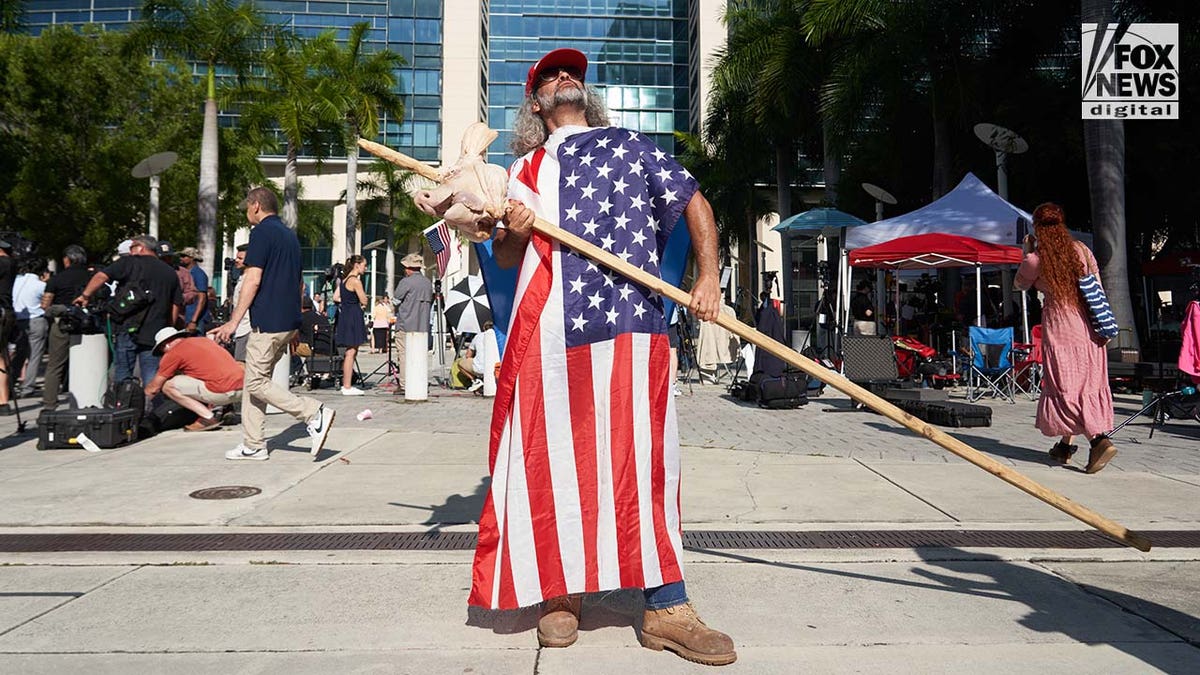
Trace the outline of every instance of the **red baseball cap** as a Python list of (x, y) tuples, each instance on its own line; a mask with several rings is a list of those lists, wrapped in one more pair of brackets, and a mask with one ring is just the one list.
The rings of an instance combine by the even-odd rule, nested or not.
[(571, 67), (577, 69), (581, 75), (586, 75), (586, 71), (588, 62), (584, 54), (577, 50), (569, 48), (561, 48), (550, 51), (529, 69), (525, 89), (525, 95), (529, 96), (534, 90), (540, 73), (546, 69), (558, 67)]

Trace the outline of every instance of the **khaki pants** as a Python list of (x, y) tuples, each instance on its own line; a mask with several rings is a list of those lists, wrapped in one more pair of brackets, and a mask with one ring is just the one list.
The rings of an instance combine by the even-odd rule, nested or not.
[(404, 388), (406, 384), (406, 333), (397, 329), (394, 333), (394, 347), (395, 351), (394, 360), (396, 364), (397, 372), (397, 378), (400, 388)]
[(241, 399), (241, 390), (219, 393), (211, 391), (203, 381), (187, 375), (176, 375), (167, 382), (176, 392), (186, 397), (194, 399), (211, 406), (229, 405)]
[(297, 396), (272, 381), (271, 377), (275, 364), (286, 355), (295, 331), (279, 333), (252, 332), (248, 337), (246, 349), (245, 378), (241, 408), (245, 447), (254, 450), (265, 448), (266, 405), (272, 405), (300, 421), (307, 421), (317, 414), (322, 404), (315, 399)]
[(876, 325), (874, 321), (859, 321), (857, 320), (853, 322), (857, 335), (869, 336), (873, 336), (877, 335)]

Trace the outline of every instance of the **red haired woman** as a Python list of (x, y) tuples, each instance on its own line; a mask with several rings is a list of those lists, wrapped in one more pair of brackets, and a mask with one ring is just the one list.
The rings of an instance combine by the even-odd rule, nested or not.
[(1113, 412), (1111, 390), (1109, 386), (1105, 340), (1094, 333), (1090, 324), (1089, 312), (1078, 286), (1078, 279), (1086, 274), (1097, 273), (1097, 264), (1090, 250), (1071, 236), (1066, 228), (1063, 208), (1051, 202), (1037, 206), (1033, 214), (1036, 251), (1033, 238), (1026, 236), (1024, 259), (1017, 272), (1016, 287), (1022, 290), (1034, 288), (1046, 295), (1043, 315), (1044, 377), (1035, 426), (1045, 435), (1062, 437), (1048, 453), (1057, 462), (1067, 465), (1078, 446), (1070, 444), (1074, 435), (1082, 435), (1090, 440), (1090, 452), (1086, 470), (1088, 474), (1099, 472), (1116, 454), (1116, 449), (1105, 433), (1112, 428)]

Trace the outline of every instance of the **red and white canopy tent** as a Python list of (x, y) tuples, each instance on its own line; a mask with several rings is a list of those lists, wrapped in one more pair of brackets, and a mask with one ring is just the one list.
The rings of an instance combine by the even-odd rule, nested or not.
[[(1023, 260), (1022, 248), (993, 243), (961, 235), (944, 233), (927, 233), (899, 238), (849, 251), (849, 266), (882, 269), (909, 270), (924, 270), (946, 268), (974, 267), (976, 274), (976, 307), (982, 307), (982, 266), (987, 265), (1017, 265)], [(900, 317), (900, 297), (896, 293), (896, 316)], [(976, 323), (981, 326), (983, 312), (977, 312)], [(849, 330), (848, 317), (844, 330)], [(1026, 308), (1024, 301), (1022, 307), (1024, 313)]]

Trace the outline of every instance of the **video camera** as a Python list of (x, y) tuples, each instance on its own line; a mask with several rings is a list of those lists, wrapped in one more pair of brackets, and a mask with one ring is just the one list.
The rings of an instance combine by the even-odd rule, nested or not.
[(58, 325), (63, 332), (74, 335), (88, 335), (105, 333), (104, 309), (100, 307), (86, 308), (70, 305), (63, 314), (58, 317)]
[(326, 284), (334, 284), (344, 275), (344, 265), (341, 263), (335, 263), (324, 271), (324, 280)]

